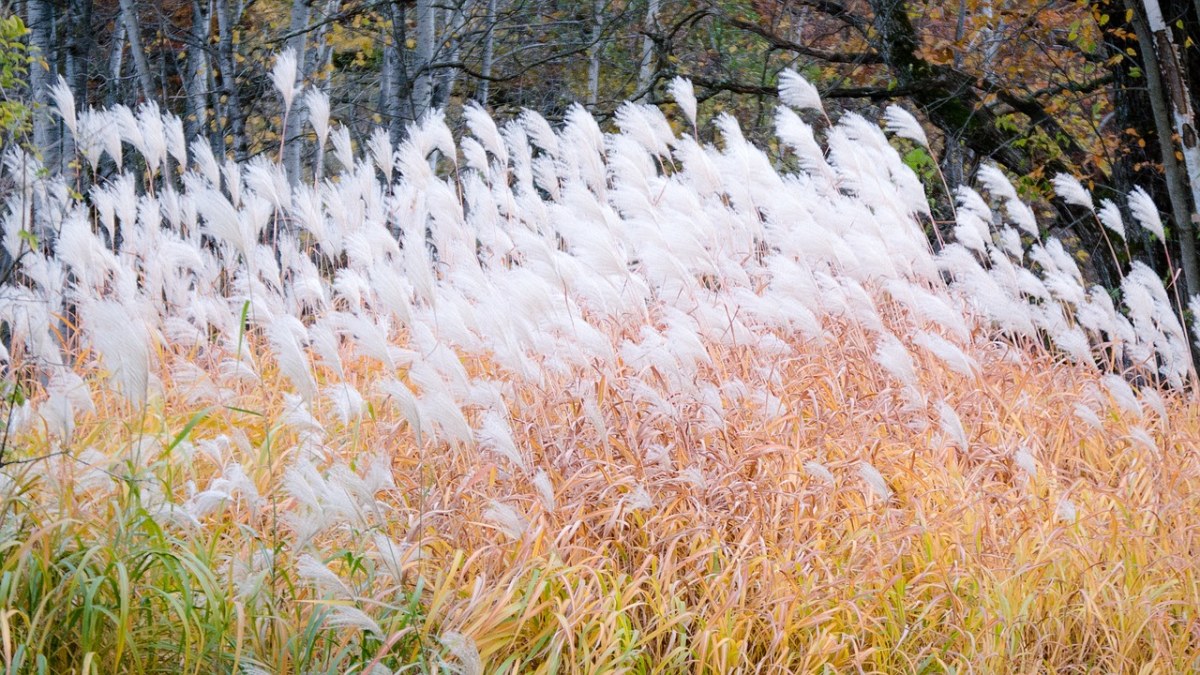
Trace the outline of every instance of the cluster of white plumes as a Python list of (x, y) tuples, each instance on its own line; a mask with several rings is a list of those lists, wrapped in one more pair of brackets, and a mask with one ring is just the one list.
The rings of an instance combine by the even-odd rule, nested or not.
[[(39, 371), (46, 392), (15, 412), (14, 427), (41, 420), (54, 438), (69, 438), (78, 415), (92, 409), (92, 372), (108, 372), (110, 385), (139, 407), (161, 392), (159, 354), (174, 354), (169, 376), (200, 404), (226, 402), (234, 385), (258, 380), (262, 359), (272, 358), (290, 383), (288, 424), (321, 433), (312, 402), (325, 400), (342, 423), (352, 422), (373, 401), (399, 406), (415, 433), (453, 444), (479, 443), (521, 467), (526, 461), (510, 430), (511, 386), (579, 372), (590, 378), (633, 372), (630, 392), (668, 417), (694, 402), (715, 429), (729, 400), (753, 402), (768, 415), (784, 414), (770, 388), (696, 377), (717, 348), (750, 348), (766, 359), (786, 359), (797, 339), (819, 345), (836, 333), (860, 335), (912, 404), (939, 409), (921, 390), (912, 354), (924, 349), (966, 379), (977, 375), (976, 346), (1000, 338), (1030, 345), (1052, 344), (1071, 361), (1139, 373), (1178, 386), (1190, 372), (1187, 337), (1156, 274), (1136, 263), (1124, 278), (1120, 303), (1099, 287), (1087, 288), (1075, 261), (1058, 240), (1042, 238), (1034, 214), (999, 170), (985, 167), (979, 178), (990, 199), (966, 187), (958, 189), (955, 241), (934, 253), (923, 226), (930, 214), (925, 189), (876, 124), (850, 113), (825, 130), (824, 148), (797, 110), (821, 107), (814, 89), (789, 72), (775, 120), (786, 169), (745, 139), (733, 116), (718, 115), (719, 146), (695, 138), (697, 104), (688, 81), (671, 83), (687, 132), (677, 135), (659, 108), (626, 103), (609, 134), (581, 107), (572, 108), (558, 129), (532, 111), (499, 126), (483, 109), (467, 106), (461, 114), (470, 133), (457, 141), (440, 113), (425, 117), (398, 148), (379, 130), (354, 151), (348, 128), (330, 123), (328, 100), (317, 90), (298, 98), (321, 147), (332, 144), (331, 171), (289, 180), (280, 164), (265, 156), (241, 164), (217, 158), (201, 139), (186, 146), (181, 123), (152, 104), (77, 112), (64, 85), (56, 91), (57, 108), (93, 172), (106, 154), (117, 172), (80, 190), (15, 150), (4, 159), (8, 179), (19, 187), (4, 202), (3, 243), (18, 270), (0, 291), (0, 318), (10, 329), (9, 361)], [(378, 362), (379, 380), (358, 386), (342, 377), (346, 353)], [(887, 129), (921, 144), (929, 142), (912, 116), (895, 107), (887, 115)], [(463, 358), (486, 356), (503, 374), (490, 380), (469, 374)], [(1123, 235), (1118, 208), (1107, 202), (1097, 217)], [(1151, 227), (1159, 216), (1139, 193), (1133, 211)], [(601, 425), (591, 387), (579, 387), (583, 410)], [(1072, 201), (1092, 203), (1079, 183), (1061, 183)], [(248, 348), (247, 328), (263, 338), (270, 354)], [(71, 362), (85, 352), (100, 371)], [(953, 429), (953, 411), (942, 411), (943, 425)]]

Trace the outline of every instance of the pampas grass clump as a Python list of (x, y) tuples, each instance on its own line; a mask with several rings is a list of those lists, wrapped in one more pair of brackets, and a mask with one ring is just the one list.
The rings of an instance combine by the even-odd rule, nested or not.
[[(194, 141), (186, 155), (177, 121), (154, 108), (79, 111), (57, 90), (55, 104), (71, 130), (119, 129), (119, 137), (76, 143), (90, 167), (107, 157), (118, 173), (74, 193), (30, 158), (9, 151), (4, 244), (20, 270), (0, 293), (8, 378), (0, 476), (0, 657), (7, 672), (465, 672), (1185, 671), (1197, 669), (1199, 430), (1185, 336), (1159, 279), (1141, 266), (1130, 269), (1118, 302), (1085, 286), (1073, 259), (1056, 240), (1040, 240), (1033, 214), (998, 169), (980, 175), (986, 194), (960, 190), (956, 241), (933, 254), (918, 219), (928, 216), (924, 191), (875, 123), (850, 115), (831, 127), (826, 149), (794, 111), (778, 111), (779, 134), (801, 171), (784, 174), (724, 116), (721, 148), (699, 142), (695, 95), (686, 81), (670, 87), (690, 132), (676, 137), (660, 110), (627, 104), (608, 134), (580, 107), (557, 130), (532, 113), (501, 125), (476, 106), (461, 112), (469, 135), (455, 141), (442, 114), (428, 115), (397, 149), (384, 133), (354, 140), (314, 89), (302, 96), (323, 160), (305, 180), (265, 157), (240, 166)], [(815, 88), (791, 71), (781, 78), (785, 104), (823, 111)], [(271, 73), (287, 106), (301, 92), (287, 54)], [(887, 128), (918, 143), (928, 143), (912, 115), (893, 108)], [(1132, 196), (1134, 218), (1162, 238), (1156, 207), (1143, 192)], [(1077, 182), (1057, 180), (1065, 198), (1092, 208)], [(1100, 221), (1122, 234), (1115, 207), (1102, 202)], [(151, 171), (122, 172), (137, 152)]]

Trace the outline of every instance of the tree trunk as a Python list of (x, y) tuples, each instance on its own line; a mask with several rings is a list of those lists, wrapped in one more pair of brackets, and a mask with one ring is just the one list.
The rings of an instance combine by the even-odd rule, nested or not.
[[(1126, 143), (1122, 142), (1114, 154), (1108, 182), (1104, 184), (1097, 183), (1092, 193), (1098, 198), (1108, 198), (1123, 204), (1129, 192), (1136, 186), (1142, 186), (1165, 199), (1167, 195), (1162, 189), (1162, 175), (1157, 168), (1162, 162), (1162, 145), (1148, 88), (1148, 70), (1139, 50), (1150, 43), (1141, 44), (1137, 36), (1137, 28), (1131, 18), (1141, 15), (1140, 4), (1137, 12), (1127, 13), (1127, 0), (1102, 0), (1097, 9), (1112, 18), (1103, 28), (1104, 46), (1103, 57), (1122, 56), (1109, 67), (1114, 79), (1109, 94), (1114, 116), (1104, 123), (1116, 130), (1134, 130)], [(1142, 227), (1126, 228), (1126, 239), (1132, 260), (1138, 260), (1156, 269), (1165, 269), (1162, 245), (1151, 238)]]
[(43, 154), (42, 159), (46, 166), (50, 166), (54, 160), (52, 150), (55, 139), (53, 118), (48, 109), (49, 103), (48, 91), (54, 84), (52, 71), (48, 67), (52, 59), (51, 51), (53, 46), (53, 14), (51, 4), (45, 0), (27, 0), (27, 25), (30, 31), (30, 47), (35, 57), (31, 65), (29, 76), (31, 98), (37, 106), (33, 118), (33, 147)]
[[(947, 182), (948, 191), (953, 191), (966, 181), (965, 161), (963, 144), (957, 134), (947, 132), (943, 134), (944, 140), (944, 147), (942, 155), (943, 174)], [(955, 32), (955, 43), (961, 43), (965, 35), (965, 25), (968, 14), (967, 0), (960, 0)], [(953, 59), (954, 67), (961, 70), (964, 64), (964, 55), (963, 50), (955, 50)], [(952, 208), (954, 199), (953, 194), (949, 194), (945, 197)]]
[[(462, 41), (461, 37), (465, 28), (467, 12), (470, 5), (470, 0), (461, 0), (446, 22), (447, 50), (445, 56), (439, 60), (452, 63), (458, 61), (461, 50)], [(456, 68), (444, 68), (433, 74), (436, 84), (432, 98), (431, 107), (439, 109), (444, 108), (449, 102), (460, 71)]]
[[(1200, 204), (1200, 144), (1194, 124), (1195, 117), (1187, 84), (1187, 77), (1176, 46), (1163, 17), (1158, 0), (1143, 0), (1148, 27), (1151, 34), (1159, 68), (1166, 86), (1164, 92), (1169, 100), (1174, 130), (1180, 139), (1187, 180), (1191, 190), (1193, 204)], [(1200, 274), (1197, 263), (1194, 226), (1196, 217), (1193, 213), (1177, 221), (1186, 286), (1189, 296), (1200, 293)], [(1164, 167), (1168, 156), (1175, 154), (1173, 148), (1164, 151)], [(1169, 129), (1160, 129), (1160, 137), (1170, 138)], [(1147, 58), (1147, 71), (1152, 63)]]
[(485, 40), (482, 59), (481, 70), (482, 78), (477, 89), (476, 98), (482, 107), (487, 105), (490, 91), (490, 79), (494, 66), (495, 37), (497, 0), (487, 0), (485, 19)]
[(139, 84), (144, 97), (148, 100), (156, 99), (152, 76), (146, 56), (142, 46), (139, 21), (133, 0), (120, 0), (120, 18), (125, 30), (124, 31), (128, 39), (131, 54)]
[(340, 0), (326, 0), (317, 21), (319, 27), (316, 31), (311, 42), (315, 48), (308, 51), (308, 62), (305, 68), (305, 72), (309, 73), (310, 77), (328, 77), (325, 68), (332, 53), (332, 48), (327, 39), (332, 23), (331, 18), (339, 9), (341, 4)]
[(598, 102), (599, 86), (601, 45), (600, 40), (603, 27), (603, 6), (604, 0), (593, 0), (592, 7), (592, 24), (589, 39), (588, 56), (589, 60), (587, 102), (589, 108), (594, 110)]
[(1174, 223), (1178, 229), (1185, 286), (1189, 297), (1200, 292), (1200, 271), (1198, 271), (1191, 215), (1188, 209), (1186, 179), (1175, 154), (1168, 98), (1161, 75), (1162, 66), (1156, 53), (1154, 37), (1137, 8), (1129, 7), (1133, 10), (1131, 19), (1137, 35), (1144, 66), (1143, 70), (1159, 144), (1166, 185)]
[(647, 13), (645, 19), (641, 58), (638, 81), (638, 90), (634, 98), (639, 98), (648, 95), (654, 73), (653, 62), (655, 44), (652, 35), (657, 33), (657, 26), (660, 0), (648, 0)]
[(119, 89), (124, 66), (125, 36), (124, 24), (118, 20), (114, 28), (112, 44), (112, 50), (109, 61), (109, 76), (107, 96), (108, 106), (116, 105), (122, 101), (122, 93)]
[(411, 83), (409, 77), (408, 66), (404, 57), (404, 52), (408, 37), (406, 22), (407, 13), (405, 4), (398, 0), (394, 0), (389, 3), (392, 25), (391, 44), (384, 56), (389, 59), (390, 77), (388, 84), (389, 94), (384, 102), (384, 109), (389, 121), (389, 134), (393, 143), (398, 144), (404, 137), (407, 122), (411, 120), (413, 112)]
[(206, 5), (199, 0), (192, 0), (192, 24), (190, 34), (191, 47), (187, 54), (187, 64), (188, 76), (184, 82), (187, 96), (188, 112), (186, 116), (188, 138), (207, 137), (208, 121), (208, 106), (206, 92), (208, 85), (208, 75), (209, 63), (207, 50), (211, 32), (211, 20)]
[[(322, 87), (328, 93), (329, 71), (326, 67), (332, 58), (332, 47), (326, 38), (330, 30), (330, 23), (327, 19), (337, 12), (340, 6), (340, 0), (326, 0), (320, 22), (320, 26), (313, 41), (315, 49), (309, 51), (310, 58), (306, 68), (314, 80), (313, 85)], [(315, 148), (313, 163), (313, 178), (315, 184), (323, 178), (324, 172), (324, 144), (318, 143)], [(324, 81), (318, 85), (318, 80)]]
[(434, 74), (431, 68), (435, 52), (436, 34), (436, 17), (437, 11), (432, 0), (417, 0), (416, 5), (417, 18), (416, 57), (416, 75), (412, 90), (412, 114), (414, 120), (419, 120), (433, 104), (433, 94)]
[[(93, 39), (91, 25), (92, 0), (68, 0), (66, 7), (67, 15), (65, 61), (65, 79), (78, 106), (83, 107), (87, 101), (87, 86), (90, 55)], [(75, 138), (64, 129), (61, 133), (61, 167), (70, 182), (77, 175), (71, 163), (75, 156)]]
[[(393, 117), (394, 101), (396, 95), (393, 89), (399, 51), (389, 34), (383, 41), (383, 57), (380, 76), (380, 88), (378, 106), (387, 122), (390, 135), (391, 133), (391, 121)], [(397, 143), (394, 137), (391, 142)]]
[(67, 47), (66, 78), (73, 94), (81, 107), (87, 100), (87, 91), (88, 73), (94, 39), (93, 32), (91, 28), (92, 0), (69, 0), (68, 5), (70, 36)]
[[(284, 167), (289, 183), (294, 186), (299, 182), (301, 173), (302, 129), (303, 118), (298, 107), (299, 101), (294, 101), (288, 114), (283, 136), (284, 148)], [(293, 0), (290, 21), (290, 38), (287, 45), (295, 54), (298, 66), (298, 78), (301, 83), (306, 82), (309, 74), (306, 70), (307, 59), (306, 55), (307, 35), (306, 30), (309, 24), (310, 8), (310, 0)]]
[(233, 40), (233, 30), (237, 21), (230, 0), (216, 0), (216, 9), (218, 25), (218, 59), (221, 78), (221, 89), (226, 98), (225, 107), (227, 121), (233, 138), (235, 159), (240, 162), (247, 159), (248, 143), (245, 132), (245, 120), (241, 105), (237, 77), (237, 65)]

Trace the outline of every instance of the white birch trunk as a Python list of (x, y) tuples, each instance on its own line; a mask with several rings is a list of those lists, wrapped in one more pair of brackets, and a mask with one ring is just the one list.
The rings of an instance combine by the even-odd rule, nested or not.
[[(304, 116), (301, 109), (301, 99), (297, 99), (288, 114), (284, 131), (284, 167), (289, 183), (294, 186), (299, 183), (301, 170), (301, 157), (303, 146), (301, 135)], [(309, 0), (293, 0), (290, 21), (289, 31), (292, 36), (288, 41), (288, 46), (295, 54), (299, 70), (298, 77), (300, 83), (305, 83), (308, 79), (309, 74), (306, 70), (308, 60), (306, 56), (307, 37), (306, 30), (309, 24), (310, 10)]]
[(416, 7), (417, 16), (416, 59), (416, 75), (412, 89), (412, 112), (414, 120), (419, 120), (432, 105), (434, 74), (431, 68), (435, 52), (436, 34), (436, 16), (437, 12), (432, 0), (417, 0)]
[(594, 109), (598, 103), (600, 67), (600, 56), (601, 48), (600, 39), (603, 27), (603, 6), (604, 0), (593, 0), (592, 9), (592, 28), (590, 34), (590, 44), (588, 50), (588, 82), (587, 101), (588, 107)]
[(205, 11), (206, 7), (200, 0), (192, 0), (193, 22), (191, 33), (193, 48), (188, 50), (187, 58), (188, 77), (185, 83), (189, 109), (188, 122), (188, 138), (207, 136), (208, 120), (208, 107), (205, 93), (208, 86), (208, 70), (209, 66), (206, 51), (199, 45), (207, 45), (210, 37), (210, 15)]
[(494, 39), (496, 23), (497, 0), (487, 0), (486, 15), (485, 13), (486, 30), (481, 69), (482, 78), (477, 91), (477, 100), (481, 105), (486, 107), (490, 92), (490, 78), (493, 72), (495, 56), (495, 43)]
[(109, 73), (108, 102), (110, 106), (120, 102), (118, 87), (124, 66), (124, 32), (124, 24), (118, 20), (114, 29), (111, 52), (109, 62)]
[(1195, 118), (1183, 63), (1162, 14), (1158, 0), (1143, 0), (1158, 59), (1158, 65), (1166, 85), (1174, 131), (1179, 136), (1193, 207), (1191, 214), (1176, 224), (1180, 231), (1181, 250), (1187, 287), (1189, 296), (1200, 292), (1200, 282), (1194, 236), (1197, 221), (1196, 208), (1200, 208), (1200, 144), (1194, 124)]
[(130, 51), (139, 85), (145, 98), (150, 101), (155, 98), (153, 79), (141, 41), (140, 27), (136, 8), (132, 0), (119, 0), (120, 16), (129, 43)]
[(652, 81), (653, 74), (654, 40), (649, 36), (657, 31), (657, 19), (661, 0), (648, 0), (648, 5), (644, 28), (646, 34), (643, 38), (641, 59), (638, 82), (638, 90), (635, 98), (640, 98), (648, 94)]
[(33, 139), (34, 147), (43, 154), (43, 161), (49, 166), (53, 158), (49, 156), (53, 141), (53, 117), (49, 110), (49, 90), (53, 83), (53, 74), (47, 67), (52, 59), (51, 53), (53, 32), (52, 27), (53, 16), (51, 7), (46, 0), (29, 0), (27, 4), (27, 25), (30, 31), (30, 45), (35, 57), (31, 64), (29, 73), (31, 98), (37, 105), (33, 118)]

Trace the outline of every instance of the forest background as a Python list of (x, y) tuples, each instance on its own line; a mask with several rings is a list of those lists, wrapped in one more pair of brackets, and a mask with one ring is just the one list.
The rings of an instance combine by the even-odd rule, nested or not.
[(503, 119), (529, 107), (555, 122), (578, 100), (605, 122), (625, 99), (673, 106), (665, 86), (676, 75), (693, 80), (702, 106), (698, 133), (712, 139), (711, 119), (727, 111), (782, 164), (787, 161), (770, 137), (772, 102), (781, 70), (792, 67), (818, 86), (832, 118), (846, 110), (867, 113), (899, 101), (935, 129), (931, 152), (914, 144), (904, 159), (928, 184), (945, 186), (928, 194), (944, 232), (929, 232), (931, 240), (945, 239), (952, 228), (951, 191), (987, 162), (1007, 169), (1025, 198), (1034, 202), (1045, 228), (1069, 242), (1091, 281), (1115, 287), (1118, 267), (1138, 258), (1169, 277), (1164, 249), (1133, 232), (1128, 250), (1110, 251), (1094, 215), (1056, 198), (1049, 179), (1061, 171), (1078, 175), (1099, 200), (1142, 186), (1167, 210), (1169, 246), (1181, 262), (1176, 279), (1185, 298), (1200, 293), (1194, 224), (1200, 176), (1193, 112), (1200, 87), (1200, 0), (950, 0), (291, 0), (25, 0), (7, 5), (0, 31), (0, 84), (5, 140), (36, 149), (51, 170), (81, 171), (70, 138), (50, 105), (49, 91), (62, 77), (80, 104), (131, 106), (154, 100), (185, 120), (187, 137), (206, 137), (216, 155), (242, 160), (285, 147), (284, 164), (292, 181), (323, 166), (301, 102), (287, 119), (268, 77), (276, 54), (290, 49), (299, 57), (301, 82), (329, 92), (334, 116), (362, 143), (380, 126), (398, 143), (410, 123), (432, 108), (445, 109), (454, 125), (465, 102), (475, 100)]

